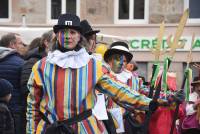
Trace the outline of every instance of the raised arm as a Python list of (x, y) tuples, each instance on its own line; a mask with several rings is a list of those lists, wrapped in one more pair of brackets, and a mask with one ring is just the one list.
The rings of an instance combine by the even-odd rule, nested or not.
[(39, 108), (42, 92), (42, 86), (40, 77), (38, 69), (38, 66), (40, 66), (40, 61), (33, 66), (32, 72), (29, 79), (28, 84), (29, 93), (27, 99), (27, 111), (26, 116), (27, 120), (27, 124), (26, 128), (27, 134), (35, 134), (36, 132), (37, 126), (39, 122), (41, 119), (39, 112)]
[(123, 84), (118, 81), (113, 77), (112, 77), (108, 74), (104, 74), (98, 81), (96, 87), (96, 89), (105, 94), (109, 96), (113, 99), (118, 102), (124, 106), (124, 108), (129, 107), (141, 109), (146, 109), (148, 106), (151, 100), (152, 99), (145, 97), (147, 96), (142, 95), (136, 91), (135, 90), (131, 90), (127, 85)]

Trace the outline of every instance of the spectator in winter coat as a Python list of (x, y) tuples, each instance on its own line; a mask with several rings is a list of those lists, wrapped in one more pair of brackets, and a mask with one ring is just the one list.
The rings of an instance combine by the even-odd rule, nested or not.
[(13, 89), (13, 88), (12, 84), (8, 81), (4, 79), (0, 79), (0, 134), (14, 134), (14, 123), (13, 118), (9, 109), (8, 106), (7, 106), (11, 98), (11, 92)]
[[(40, 37), (35, 38), (30, 44), (28, 53), (27, 54), (25, 57), (25, 61), (26, 61), (23, 67), (22, 66), (21, 77), (21, 83), (20, 81), (21, 86), (21, 90), (23, 94), (25, 101), (28, 93), (27, 84), (27, 83), (32, 70), (33, 65), (39, 60), (46, 56), (48, 52), (50, 44), (54, 36), (53, 30), (49, 30), (51, 31), (46, 32)], [(34, 46), (36, 47), (33, 47)]]
[[(8, 44), (10, 49), (11, 48), (17, 51), (20, 55), (22, 57), (26, 54), (27, 50), (27, 45), (23, 43), (25, 42), (22, 41), (22, 38), (20, 34), (16, 33), (9, 33), (5, 35), (2, 37), (2, 44), (0, 44), (4, 47), (7, 47)], [(9, 45), (8, 43), (9, 41)]]
[(13, 86), (14, 87), (12, 91), (12, 97), (10, 101), (9, 105), (8, 105), (13, 115), (15, 127), (15, 134), (24, 134), (23, 132), (24, 126), (23, 128), (23, 123), (24, 121), (22, 117), (23, 113), (24, 106), (23, 103), (22, 95), (20, 91), (20, 79), (21, 69), (24, 63), (24, 61), (20, 56), (20, 55), (17, 51), (23, 44), (23, 43), (19, 34), (11, 33), (10, 33), (3, 36), (2, 37), (0, 43), (0, 78), (3, 78), (9, 81)]

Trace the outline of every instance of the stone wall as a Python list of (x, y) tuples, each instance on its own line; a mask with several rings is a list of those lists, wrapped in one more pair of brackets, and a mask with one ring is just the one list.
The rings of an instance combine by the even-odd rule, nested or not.
[[(13, 24), (19, 24), (19, 26), (22, 22), (22, 14), (26, 14), (26, 23), (29, 24), (43, 25), (48, 24), (47, 21), (47, 0), (12, 0), (12, 13), (11, 20), (8, 24), (7, 22), (6, 25)], [(80, 0), (80, 15), (81, 19), (87, 19), (93, 24), (114, 24), (114, 0)], [(182, 0), (149, 0), (149, 23), (160, 23), (163, 19), (167, 23), (175, 23), (179, 22), (179, 20), (183, 12), (184, 6), (184, 1)]]
[(148, 0), (150, 1), (149, 4), (149, 22), (152, 23), (159, 23), (163, 20), (167, 23), (178, 23), (183, 12), (184, 8), (184, 1), (182, 0)]
[(13, 22), (15, 24), (21, 24), (22, 22), (22, 15), (25, 14), (26, 16), (26, 23), (29, 24), (45, 24), (47, 19), (46, 12), (46, 0), (12, 0), (12, 13), (11, 22)]
[(81, 19), (86, 19), (90, 22), (94, 24), (113, 24), (114, 22), (114, 18), (113, 14), (114, 10), (114, 0), (81, 0), (81, 11), (80, 13)]

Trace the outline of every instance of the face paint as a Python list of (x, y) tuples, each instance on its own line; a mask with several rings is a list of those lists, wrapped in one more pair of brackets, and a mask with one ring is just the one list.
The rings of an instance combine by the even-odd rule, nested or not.
[(66, 40), (67, 37), (68, 39), (68, 31), (69, 30), (63, 29), (59, 31), (58, 34), (59, 45), (62, 47), (67, 48), (68, 44), (68, 42), (64, 40)]
[(123, 65), (125, 69), (127, 65), (127, 60), (125, 56), (123, 56)]
[(64, 46), (62, 47), (68, 48), (69, 43), (67, 39), (68, 37), (69, 39), (69, 30), (65, 30), (66, 31), (62, 34), (64, 35), (63, 38), (64, 43), (63, 41)]
[(78, 43), (80, 39), (80, 33), (77, 31), (73, 29), (62, 29), (57, 33), (57, 37), (60, 47), (61, 47), (69, 49), (71, 49), (75, 48)]
[(120, 73), (122, 71), (123, 63), (123, 56), (118, 54), (114, 55), (113, 54), (113, 59), (111, 65), (112, 63), (111, 67), (112, 71), (116, 73)]

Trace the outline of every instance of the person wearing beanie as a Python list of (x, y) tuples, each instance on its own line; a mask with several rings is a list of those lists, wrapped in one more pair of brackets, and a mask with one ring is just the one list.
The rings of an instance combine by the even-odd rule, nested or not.
[(54, 134), (58, 132), (65, 134), (69, 133), (84, 134), (102, 134), (107, 133), (107, 131), (101, 120), (98, 120), (95, 115), (92, 114), (92, 110), (96, 104), (96, 96), (95, 92), (96, 90), (114, 99), (125, 107), (126, 106), (133, 109), (136, 107), (148, 107), (151, 100), (144, 96), (140, 96), (138, 92), (131, 91), (128, 86), (116, 80), (114, 77), (110, 76), (110, 72), (104, 73), (102, 62), (97, 60), (88, 54), (88, 52), (80, 45), (82, 42), (82, 38), (81, 34), (82, 30), (80, 24), (80, 18), (73, 14), (62, 14), (58, 19), (58, 24), (53, 26), (53, 29), (56, 36), (51, 50), (46, 57), (37, 62), (33, 67), (28, 83), (29, 93), (27, 99), (27, 112), (26, 117), (27, 121), (26, 134), (43, 134), (41, 133), (49, 134)]
[(11, 90), (13, 90), (13, 88), (12, 84), (8, 81), (4, 79), (0, 79), (0, 134), (14, 134), (14, 122), (9, 109), (8, 106), (7, 106), (11, 98)]

